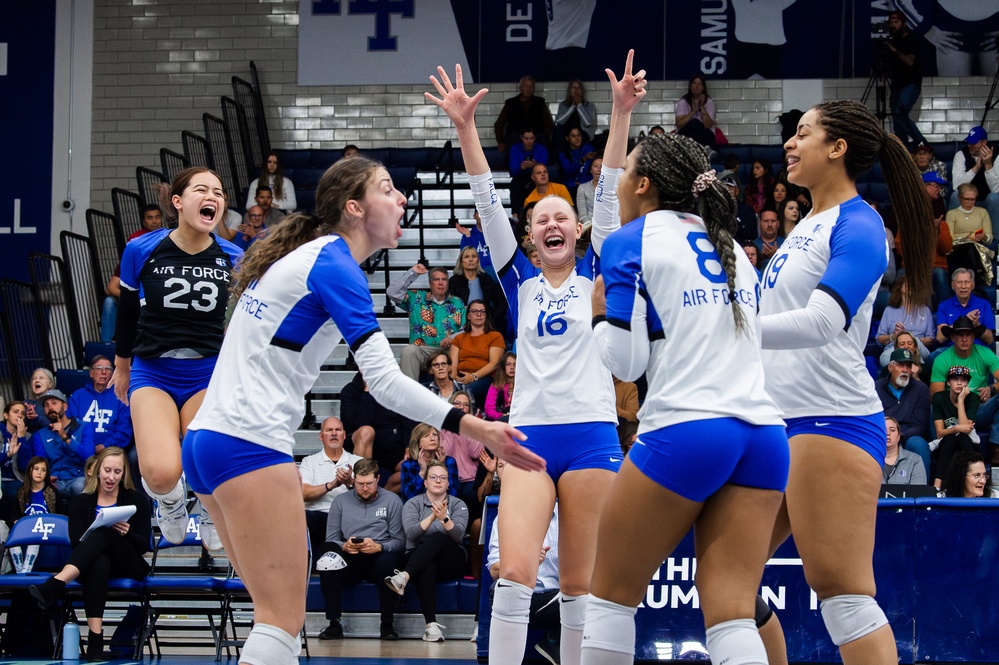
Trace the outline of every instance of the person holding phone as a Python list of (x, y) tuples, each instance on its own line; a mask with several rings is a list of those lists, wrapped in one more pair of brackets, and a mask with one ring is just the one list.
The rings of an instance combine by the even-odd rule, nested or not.
[[(354, 463), (354, 489), (337, 497), (330, 507), (326, 538), (327, 552), (317, 563), (329, 626), (319, 633), (319, 640), (343, 639), (344, 635), (340, 621), (342, 589), (366, 580), (375, 583), (379, 592), (381, 611), (381, 640), (398, 640), (398, 635), (393, 627), (393, 617), (397, 596), (383, 581), (401, 567), (406, 544), (402, 520), (403, 503), (397, 494), (378, 488), (379, 467), (377, 462), (369, 458)], [(345, 561), (347, 566), (338, 565)]]

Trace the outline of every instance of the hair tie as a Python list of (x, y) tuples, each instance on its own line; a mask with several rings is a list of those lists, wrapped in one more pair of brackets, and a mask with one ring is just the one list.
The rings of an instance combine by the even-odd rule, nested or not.
[(322, 224), (322, 220), (314, 214), (310, 213), (306, 215), (309, 225), (316, 229), (320, 228)]
[(711, 169), (698, 175), (695, 179), (691, 187), (694, 198), (697, 198), (701, 192), (705, 191), (712, 183), (717, 182), (716, 171)]

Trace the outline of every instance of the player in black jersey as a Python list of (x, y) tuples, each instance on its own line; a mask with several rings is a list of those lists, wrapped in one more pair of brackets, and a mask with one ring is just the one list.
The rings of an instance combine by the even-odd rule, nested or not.
[[(222, 342), (231, 272), (242, 252), (236, 246), (210, 233), (227, 212), (220, 178), (206, 168), (190, 168), (178, 174), (171, 187), (171, 202), (178, 214), (178, 227), (172, 230), (162, 229), (137, 238), (127, 244), (121, 263), (121, 298), (117, 324), (116, 365), (112, 384), (119, 399), (130, 405), (143, 486), (157, 502), (157, 519), (161, 530), (169, 542), (182, 543), (188, 524), (179, 441), (200, 406)], [(219, 549), (222, 545), (206, 513), (202, 510), (201, 539), (209, 549)]]

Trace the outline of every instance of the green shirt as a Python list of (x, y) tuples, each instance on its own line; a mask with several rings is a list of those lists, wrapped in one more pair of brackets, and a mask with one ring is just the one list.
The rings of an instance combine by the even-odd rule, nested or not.
[(999, 357), (987, 347), (977, 344), (973, 344), (968, 358), (959, 358), (954, 347), (949, 347), (934, 360), (931, 376), (931, 382), (946, 382), (949, 368), (953, 366), (963, 366), (969, 368), (971, 372), (969, 387), (972, 392), (989, 385), (991, 378), (999, 368)]
[(464, 323), (465, 306), (460, 299), (452, 295), (447, 295), (442, 303), (437, 303), (430, 295), (429, 291), (415, 290), (408, 290), (399, 305), (409, 313), (409, 321), (410, 343), (422, 346), (440, 346), (444, 338), (462, 331)]

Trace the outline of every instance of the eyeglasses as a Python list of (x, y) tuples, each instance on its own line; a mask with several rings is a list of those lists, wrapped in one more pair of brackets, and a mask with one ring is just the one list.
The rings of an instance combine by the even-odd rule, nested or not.
[(355, 480), (354, 485), (356, 487), (371, 487), (377, 485), (378, 480), (367, 481), (363, 482), (359, 482)]
[(483, 315), (487, 312), (483, 309), (478, 309), (476, 310), (468, 310), (469, 315), (470, 314), (476, 314), (476, 315), (480, 314)]
[(984, 480), (988, 478), (988, 474), (980, 472), (978, 473), (970, 473), (966, 475), (970, 477), (974, 480)]
[(465, 409), (469, 409), (470, 407), (470, 403), (464, 402), (455, 402), (451, 405), (457, 408)]
[(257, 219), (262, 218), (265, 216), (262, 214), (248, 214), (247, 216), (250, 218)]
[(436, 368), (440, 368), (447, 367), (449, 363), (445, 362), (436, 362), (431, 364), (431, 367)]
[(448, 475), (428, 475), (427, 478), (428, 481), (440, 481), (442, 482), (448, 479)]
[(100, 372), (112, 372), (114, 368), (110, 367), (105, 367), (101, 366), (103, 367), (96, 367), (90, 368), (93, 370), (91, 371)]
[(973, 202), (977, 200), (977, 197), (965, 197), (961, 196), (963, 197), (959, 197), (961, 201), (969, 202)]

